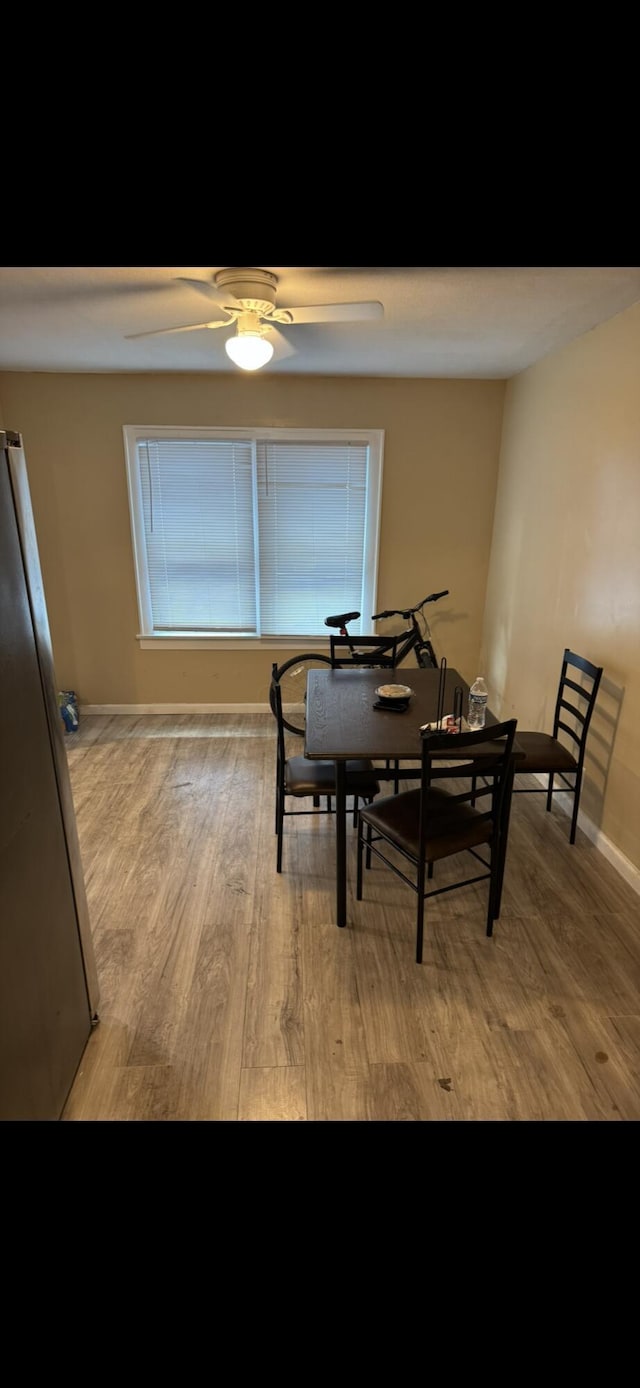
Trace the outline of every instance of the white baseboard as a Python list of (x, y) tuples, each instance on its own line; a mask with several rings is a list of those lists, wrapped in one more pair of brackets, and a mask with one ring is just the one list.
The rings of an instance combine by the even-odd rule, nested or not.
[(255, 713), (269, 713), (270, 709), (268, 704), (204, 704), (191, 703), (187, 704), (80, 704), (80, 714), (135, 715), (151, 714), (160, 715), (184, 714)]
[[(587, 837), (635, 892), (640, 895), (640, 870), (614, 845), (597, 825), (580, 809), (578, 816), (578, 826)], [(573, 795), (555, 792), (552, 803), (557, 806), (570, 818), (573, 812)], [(535, 777), (545, 788), (548, 784), (548, 776), (539, 774)]]

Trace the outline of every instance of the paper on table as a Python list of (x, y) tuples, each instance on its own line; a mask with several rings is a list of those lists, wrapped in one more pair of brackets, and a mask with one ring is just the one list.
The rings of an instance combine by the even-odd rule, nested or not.
[(471, 731), (468, 722), (464, 716), (459, 720), (456, 720), (452, 714), (443, 716), (441, 720), (428, 723), (421, 725), (421, 731), (441, 731), (453, 734)]

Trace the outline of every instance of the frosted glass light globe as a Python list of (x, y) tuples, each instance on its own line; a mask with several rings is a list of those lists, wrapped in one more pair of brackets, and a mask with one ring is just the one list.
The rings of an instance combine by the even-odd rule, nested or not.
[(262, 335), (247, 333), (230, 337), (225, 344), (226, 353), (235, 364), (245, 370), (253, 371), (265, 365), (273, 356), (273, 346)]

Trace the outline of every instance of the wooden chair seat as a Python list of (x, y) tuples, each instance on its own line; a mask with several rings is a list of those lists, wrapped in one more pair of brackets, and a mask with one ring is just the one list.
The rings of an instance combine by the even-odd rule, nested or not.
[[(294, 756), (285, 761), (285, 793), (299, 797), (335, 794), (335, 764), (329, 761), (315, 761), (302, 756)], [(348, 793), (366, 796), (378, 793), (380, 787), (376, 778), (372, 762), (365, 760), (353, 760), (346, 763)]]
[[(467, 803), (456, 803), (447, 791), (432, 787), (425, 796), (424, 808), (428, 825), (424, 848), (426, 861), (430, 863), (488, 842), (492, 838), (493, 827), (491, 822)], [(366, 810), (366, 821), (373, 830), (392, 840), (399, 850), (417, 863), (420, 853), (419, 826), (420, 804), (420, 789), (413, 789), (408, 792), (379, 799)]]
[(538, 732), (518, 732), (518, 747), (524, 754), (524, 760), (518, 762), (518, 774), (532, 774), (566, 770), (575, 770), (577, 766), (577, 758), (565, 747), (549, 734)]

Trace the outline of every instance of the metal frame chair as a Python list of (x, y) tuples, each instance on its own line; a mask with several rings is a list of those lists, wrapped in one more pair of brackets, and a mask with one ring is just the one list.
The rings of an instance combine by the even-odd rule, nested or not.
[[(417, 894), (416, 941), (416, 963), (422, 963), (423, 947), (424, 907), (427, 898), (484, 880), (489, 881), (486, 933), (490, 937), (500, 909), (501, 885), (505, 851), (505, 796), (512, 783), (511, 760), (517, 720), (513, 719), (469, 733), (457, 734), (426, 733), (422, 734), (421, 787), (381, 799), (358, 812), (357, 876), (356, 899), (363, 900), (363, 852), (376, 856)], [(453, 793), (432, 784), (432, 776), (438, 774), (432, 763), (433, 753), (450, 745), (455, 735), (456, 753), (463, 748), (469, 757), (451, 774), (471, 781), (463, 792)], [(434, 862), (466, 851), (484, 867), (482, 872), (427, 891), (426, 882), (431, 879)], [(477, 787), (473, 755), (474, 747), (482, 747), (482, 785)], [(410, 865), (406, 872), (386, 854), (391, 850)], [(488, 796), (488, 807), (476, 809), (474, 801)], [(477, 851), (483, 846), (488, 853), (488, 859)], [(486, 747), (495, 742), (495, 756)]]
[[(281, 691), (277, 677), (278, 667), (274, 663), (272, 670), (270, 704), (276, 719), (277, 731), (275, 830), (277, 837), (277, 871), (282, 872), (283, 832), (285, 818), (291, 816), (335, 813), (331, 798), (335, 795), (335, 764), (330, 761), (317, 761), (301, 756), (287, 757), (286, 753)], [(372, 761), (363, 759), (346, 762), (347, 791), (354, 796), (354, 823), (357, 818), (357, 811), (360, 800), (370, 803), (381, 788)], [(313, 799), (314, 809), (286, 809), (286, 798), (290, 796), (298, 799), (309, 798)], [(320, 807), (320, 797), (327, 797), (326, 809)]]
[[(564, 792), (574, 795), (573, 813), (571, 818), (570, 843), (575, 844), (587, 736), (604, 668), (598, 667), (587, 659), (565, 647), (554, 715), (553, 734), (518, 730), (518, 747), (524, 754), (524, 759), (517, 762), (516, 779), (522, 775), (549, 774), (547, 787), (533, 787), (514, 785), (514, 794), (533, 793), (547, 794), (546, 810), (551, 811), (553, 794)], [(574, 750), (566, 746), (560, 737), (561, 731), (573, 741)], [(588, 683), (580, 684), (570, 675), (577, 670)], [(553, 779), (558, 775), (563, 783), (555, 787)], [(575, 722), (567, 722), (567, 712)]]

